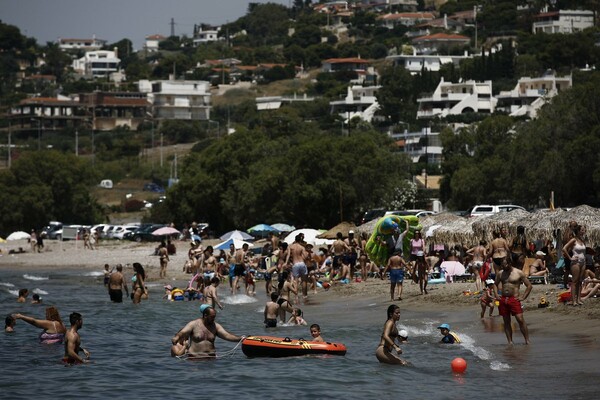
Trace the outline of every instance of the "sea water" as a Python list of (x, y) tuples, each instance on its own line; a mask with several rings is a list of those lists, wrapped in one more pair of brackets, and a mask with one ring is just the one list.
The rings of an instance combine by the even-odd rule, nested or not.
[[(350, 297), (324, 303), (319, 296), (312, 296), (310, 304), (302, 306), (307, 324), (320, 323), (324, 340), (344, 343), (348, 349), (346, 356), (311, 356), (284, 358), (246, 358), (238, 344), (217, 339), (217, 350), (228, 357), (207, 361), (186, 361), (170, 357), (170, 339), (186, 322), (199, 317), (199, 302), (170, 302), (162, 299), (162, 286), (154, 281), (149, 283), (150, 299), (134, 306), (128, 298), (121, 304), (111, 304), (100, 273), (53, 270), (42, 272), (26, 271), (22, 268), (0, 270), (0, 317), (17, 312), (43, 319), (45, 306), (56, 305), (66, 325), (70, 313), (75, 311), (83, 314), (82, 345), (91, 352), (91, 365), (65, 366), (59, 362), (64, 352), (62, 345), (42, 345), (37, 340), (40, 330), (19, 320), (14, 334), (2, 334), (0, 350), (0, 387), (3, 398), (130, 398), (164, 399), (169, 398), (210, 398), (262, 399), (281, 398), (308, 399), (334, 398), (351, 399), (468, 399), (481, 397), (494, 398), (596, 398), (597, 390), (593, 384), (598, 380), (599, 345), (597, 340), (584, 332), (567, 338), (553, 338), (532, 333), (532, 345), (526, 347), (517, 328), (514, 336), (516, 345), (507, 347), (500, 317), (478, 320), (478, 307), (454, 313), (418, 312), (403, 307), (399, 328), (408, 330), (410, 340), (402, 346), (408, 367), (379, 364), (374, 355), (386, 317), (387, 297), (383, 292), (379, 303)], [(310, 338), (309, 326), (282, 326), (268, 330), (263, 327), (264, 291), (253, 297), (243, 295), (229, 296), (227, 283), (218, 288), (225, 308), (217, 312), (217, 322), (234, 334)], [(463, 341), (457, 345), (442, 345), (437, 327), (441, 322), (452, 323)], [(43, 305), (16, 304), (16, 294), (20, 288), (34, 289), (43, 294)], [(468, 363), (467, 371), (459, 376), (451, 371), (450, 364), (455, 357), (463, 357)]]

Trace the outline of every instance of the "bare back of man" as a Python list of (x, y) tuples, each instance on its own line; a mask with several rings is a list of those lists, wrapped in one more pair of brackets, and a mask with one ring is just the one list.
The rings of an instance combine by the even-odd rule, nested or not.
[(306, 261), (309, 257), (309, 254), (305, 247), (299, 242), (295, 242), (289, 246), (289, 256), (291, 260), (292, 264), (292, 274), (294, 278), (301, 281), (301, 287), (304, 300), (307, 298), (308, 290), (308, 270), (306, 265)]

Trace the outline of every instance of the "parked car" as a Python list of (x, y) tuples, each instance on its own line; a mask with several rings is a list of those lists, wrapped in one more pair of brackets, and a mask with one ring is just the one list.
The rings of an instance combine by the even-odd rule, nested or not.
[(486, 215), (492, 215), (501, 212), (508, 212), (517, 209), (526, 210), (522, 207), (517, 205), (477, 205), (472, 208), (470, 213), (470, 217), (474, 217)]
[(155, 183), (145, 183), (143, 187), (143, 191), (148, 191), (158, 193), (164, 193), (165, 191), (165, 189), (161, 186)]
[(152, 232), (166, 225), (162, 224), (150, 224), (141, 227), (137, 229), (130, 234), (126, 235), (125, 239), (132, 240), (137, 242), (148, 241), (160, 241), (164, 238), (161, 236), (156, 236), (152, 234)]
[(363, 224), (377, 218), (379, 218), (385, 215), (387, 211), (383, 208), (378, 208), (376, 209), (371, 209), (366, 211), (359, 222), (359, 224)]
[(61, 222), (55, 221), (50, 221), (48, 226), (44, 227), (41, 233), (42, 238), (47, 239), (57, 239), (57, 235), (61, 235), (62, 233), (62, 229), (63, 225)]
[(114, 239), (123, 240), (125, 235), (128, 233), (132, 233), (139, 228), (139, 226), (129, 225), (124, 226), (122, 230), (120, 230), (120, 229), (112, 235)]

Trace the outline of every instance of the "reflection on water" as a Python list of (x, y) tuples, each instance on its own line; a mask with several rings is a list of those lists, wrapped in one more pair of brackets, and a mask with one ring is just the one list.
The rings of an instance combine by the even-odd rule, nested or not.
[[(569, 340), (534, 336), (532, 346), (507, 346), (500, 316), (479, 321), (477, 308), (453, 313), (422, 313), (403, 308), (399, 327), (409, 331), (409, 342), (403, 346), (404, 356), (411, 364), (410, 368), (378, 364), (374, 355), (385, 320), (387, 293), (382, 293), (381, 302), (367, 304), (358, 299), (324, 302), (317, 297), (302, 308), (308, 324), (319, 323), (325, 340), (344, 343), (349, 349), (345, 357), (312, 356), (278, 359), (246, 358), (238, 347), (230, 357), (207, 362), (178, 360), (169, 356), (170, 337), (191, 319), (199, 317), (198, 302), (169, 302), (162, 300), (161, 285), (150, 285), (150, 299), (135, 307), (129, 300), (122, 304), (111, 304), (100, 276), (70, 271), (52, 271), (46, 280), (31, 280), (24, 276), (47, 277), (21, 268), (21, 272), (3, 270), (0, 279), (0, 315), (16, 312), (43, 318), (45, 305), (57, 305), (65, 321), (72, 310), (83, 313), (82, 344), (91, 351), (94, 364), (67, 368), (59, 363), (63, 350), (61, 346), (42, 346), (37, 342), (38, 329), (19, 321), (14, 334), (4, 334), (0, 348), (0, 386), (14, 398), (32, 398), (42, 392), (49, 398), (63, 397), (76, 390), (78, 397), (103, 399), (109, 396), (160, 399), (198, 394), (202, 397), (279, 398), (286, 396), (303, 399), (328, 398), (425, 398), (448, 399), (488, 396), (506, 397), (506, 385), (527, 390), (511, 390), (510, 398), (524, 398), (527, 392), (535, 391), (537, 396), (550, 398), (579, 396), (592, 379), (597, 379), (597, 343), (585, 336), (575, 336)], [(227, 286), (219, 288), (226, 309), (218, 312), (217, 321), (234, 334), (310, 337), (308, 326), (281, 326), (267, 331), (263, 326), (262, 310), (267, 296), (229, 296)], [(23, 287), (35, 287), (44, 292), (44, 305), (16, 304), (13, 291)], [(441, 345), (438, 327), (440, 322), (451, 322), (463, 340), (462, 345)], [(456, 357), (463, 357), (468, 363), (467, 373), (457, 376), (451, 372), (450, 363)], [(222, 355), (234, 349), (237, 344), (217, 339), (217, 349)], [(556, 385), (557, 378), (571, 383), (567, 386)], [(519, 342), (520, 331), (515, 328), (515, 342)], [(535, 379), (531, 379), (532, 367), (536, 372)], [(119, 394), (114, 393), (115, 384), (119, 386)]]

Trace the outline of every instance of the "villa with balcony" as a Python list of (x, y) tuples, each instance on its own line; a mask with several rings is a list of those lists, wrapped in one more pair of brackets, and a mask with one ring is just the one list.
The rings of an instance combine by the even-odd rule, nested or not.
[(496, 107), (497, 99), (492, 96), (492, 81), (477, 82), (472, 80), (457, 83), (445, 82), (442, 77), (435, 91), (431, 96), (424, 97), (417, 99), (419, 106), (417, 114), (417, 118), (421, 119), (439, 117), (446, 117), (449, 115), (458, 115), (466, 113), (493, 113)]
[(557, 33), (569, 34), (582, 31), (587, 28), (590, 28), (594, 26), (594, 12), (590, 10), (558, 10), (560, 11), (547, 12), (539, 14), (534, 17), (536, 21), (533, 23), (532, 30), (533, 34), (540, 33), (552, 34)]
[(90, 39), (64, 38), (59, 38), (57, 42), (60, 49), (64, 51), (74, 51), (78, 50), (89, 51), (95, 51), (99, 50), (107, 44), (107, 40), (98, 39), (94, 36)]
[(356, 116), (365, 121), (371, 122), (375, 113), (380, 107), (375, 94), (382, 86), (348, 86), (347, 94), (344, 99), (330, 102), (331, 109), (331, 114), (336, 114), (343, 118), (346, 123)]
[(119, 71), (121, 61), (117, 56), (117, 51), (97, 50), (99, 51), (92, 51), (86, 52), (82, 58), (74, 60), (72, 65), (75, 72), (80, 75), (90, 78), (103, 77), (109, 76), (113, 73)]
[(506, 112), (511, 116), (525, 116), (531, 119), (536, 118), (538, 113), (542, 106), (546, 104), (549, 99), (555, 96), (561, 91), (568, 89), (572, 87), (572, 76), (557, 77), (554, 73), (548, 73), (541, 77), (535, 78), (524, 77), (520, 78), (514, 89), (509, 91), (502, 91), (496, 96), (497, 100), (497, 110)]
[(164, 80), (154, 81), (142, 80), (138, 82), (140, 92), (148, 93), (148, 98), (152, 104), (154, 118), (161, 119), (194, 120), (210, 120), (211, 100), (210, 83), (206, 81), (176, 80)]

